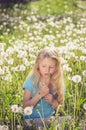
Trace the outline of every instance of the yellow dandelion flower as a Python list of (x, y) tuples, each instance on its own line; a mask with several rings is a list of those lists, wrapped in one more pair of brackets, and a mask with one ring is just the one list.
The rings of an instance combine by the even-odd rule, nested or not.
[(59, 57), (57, 59), (59, 63), (61, 60), (61, 58)]

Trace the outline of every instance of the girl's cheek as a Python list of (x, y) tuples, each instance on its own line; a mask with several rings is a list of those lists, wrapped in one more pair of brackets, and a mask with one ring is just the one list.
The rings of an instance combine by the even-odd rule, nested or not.
[(52, 75), (54, 73), (51, 69), (50, 74)]
[(53, 75), (56, 71), (57, 70), (51, 70), (50, 73), (51, 74)]

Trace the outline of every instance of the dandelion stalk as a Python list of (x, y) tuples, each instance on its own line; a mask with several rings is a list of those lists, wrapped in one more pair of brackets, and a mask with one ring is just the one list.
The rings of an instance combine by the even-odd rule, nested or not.
[(22, 130), (22, 127), (20, 122), (20, 118), (19, 120), (18, 116), (16, 116), (17, 120), (19, 124), (19, 126), (21, 126), (21, 128), (21, 130)]
[(14, 127), (15, 129), (16, 124), (15, 126), (15, 121), (16, 117), (15, 116), (16, 116), (14, 112)]
[(12, 112), (12, 116), (11, 125), (11, 129), (13, 130), (13, 114)]
[(44, 130), (47, 130), (45, 123), (39, 111), (38, 112), (38, 113), (44, 126)]

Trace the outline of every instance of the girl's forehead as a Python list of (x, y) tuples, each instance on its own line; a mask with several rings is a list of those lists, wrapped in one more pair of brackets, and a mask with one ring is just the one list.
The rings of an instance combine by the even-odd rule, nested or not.
[(44, 58), (40, 60), (40, 64), (53, 64), (53, 66), (56, 62), (56, 60), (52, 58), (48, 57)]

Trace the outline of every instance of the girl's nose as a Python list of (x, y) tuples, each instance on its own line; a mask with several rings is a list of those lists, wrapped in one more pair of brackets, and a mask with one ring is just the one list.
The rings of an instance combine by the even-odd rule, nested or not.
[(47, 73), (50, 73), (50, 68), (49, 66), (46, 70)]

